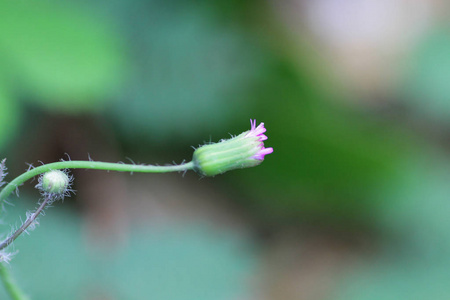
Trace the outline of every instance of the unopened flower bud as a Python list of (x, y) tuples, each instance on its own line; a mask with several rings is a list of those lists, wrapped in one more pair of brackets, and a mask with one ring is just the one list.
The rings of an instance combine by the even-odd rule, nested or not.
[(263, 123), (256, 127), (256, 120), (251, 121), (251, 130), (245, 132), (233, 138), (227, 140), (223, 140), (218, 143), (210, 144), (202, 146), (194, 151), (193, 157), (193, 161), (195, 165), (195, 170), (205, 176), (213, 176), (235, 169), (251, 167), (261, 164), (264, 159), (264, 156), (273, 152), (273, 148), (265, 148), (263, 141), (267, 140), (267, 136), (263, 134), (266, 130)]
[(62, 195), (66, 192), (69, 187), (70, 183), (70, 179), (68, 175), (62, 171), (58, 170), (53, 170), (47, 172), (43, 174), (40, 180), (40, 188), (44, 191), (42, 192), (58, 195)]

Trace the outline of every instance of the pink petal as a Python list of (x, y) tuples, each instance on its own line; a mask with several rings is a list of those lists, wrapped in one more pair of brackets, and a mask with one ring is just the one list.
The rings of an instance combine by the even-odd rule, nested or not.
[(264, 148), (260, 150), (257, 154), (253, 156), (253, 158), (259, 160), (263, 160), (265, 155), (269, 154), (273, 152), (273, 148), (271, 147), (267, 148)]

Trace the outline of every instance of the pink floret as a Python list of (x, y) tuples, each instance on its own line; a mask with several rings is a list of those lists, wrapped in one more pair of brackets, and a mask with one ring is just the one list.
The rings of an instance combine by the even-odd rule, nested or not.
[[(250, 120), (251, 124), (251, 129), (246, 135), (246, 137), (259, 137), (259, 141), (263, 142), (264, 141), (268, 139), (268, 137), (263, 133), (266, 132), (266, 128), (264, 127), (264, 123), (260, 123), (256, 128), (256, 119), (254, 120)], [(260, 160), (264, 160), (264, 156), (268, 154), (273, 153), (273, 149), (272, 147), (266, 148), (264, 148), (264, 143), (261, 143), (261, 149), (258, 153), (253, 156), (254, 159)]]
[(256, 125), (256, 120), (250, 120), (251, 124), (251, 129), (246, 135), (247, 137), (252, 136), (257, 137), (255, 136), (259, 136), (261, 139), (262, 140), (267, 140), (267, 136), (266, 136), (262, 133), (266, 132), (266, 130), (264, 126), (264, 123), (260, 123), (257, 128)]
[(271, 147), (267, 148), (262, 148), (258, 153), (253, 156), (254, 159), (260, 160), (264, 160), (264, 157), (265, 155), (273, 153), (273, 148)]

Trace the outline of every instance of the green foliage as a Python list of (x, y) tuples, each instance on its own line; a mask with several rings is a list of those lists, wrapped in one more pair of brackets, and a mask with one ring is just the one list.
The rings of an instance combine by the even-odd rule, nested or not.
[(15, 90), (27, 95), (26, 99), (50, 109), (72, 113), (89, 110), (100, 107), (114, 91), (122, 71), (121, 67), (122, 55), (118, 47), (118, 41), (102, 21), (96, 20), (79, 7), (68, 3), (45, 1), (34, 2), (0, 1), (0, 68), (4, 76), (9, 78), (8, 82)]
[[(175, 5), (162, 1), (135, 1), (132, 6), (124, 2), (121, 7), (121, 16), (125, 17), (122, 24), (126, 36), (130, 39), (129, 48), (132, 59), (130, 63), (132, 71), (131, 77), (118, 101), (111, 108), (111, 114), (126, 137), (145, 140), (191, 139), (202, 134), (210, 134), (212, 129), (222, 128), (234, 115), (237, 111), (250, 110), (244, 98), (244, 92), (254, 82), (261, 58), (261, 52), (251, 41), (242, 28), (230, 22), (222, 23), (214, 19), (213, 11), (209, 9), (209, 5), (179, 1)], [(209, 131), (204, 128), (207, 123)], [(128, 18), (133, 14), (133, 19)]]
[(20, 119), (20, 111), (19, 106), (16, 100), (12, 98), (10, 94), (0, 82), (0, 150), (3, 149), (6, 144), (17, 132)]
[(424, 37), (413, 54), (409, 59), (405, 83), (402, 92), (406, 97), (407, 104), (412, 106), (418, 111), (426, 116), (445, 123), (448, 123), (450, 119), (450, 86), (449, 82), (450, 74), (450, 29), (448, 26), (443, 28), (438, 28)]
[(340, 282), (337, 294), (329, 299), (362, 300), (389, 299), (397, 300), (418, 299), (448, 299), (450, 295), (448, 284), (450, 280), (450, 237), (448, 229), (450, 225), (450, 189), (448, 183), (450, 179), (449, 171), (450, 163), (443, 155), (434, 151), (430, 151), (405, 159), (402, 169), (402, 179), (386, 187), (371, 199), (383, 204), (374, 212), (374, 219), (378, 221), (380, 232), (384, 232), (381, 250), (369, 259), (361, 259), (357, 265), (350, 266), (347, 273)]
[[(58, 205), (40, 219), (40, 226), (29, 235), (25, 235), (16, 240), (14, 246), (20, 250), (11, 263), (12, 272), (23, 290), (34, 299), (81, 299), (98, 295), (126, 300), (141, 299), (176, 300), (222, 300), (236, 298), (248, 294), (246, 280), (254, 271), (255, 254), (248, 243), (235, 233), (216, 229), (206, 229), (206, 224), (198, 223), (181, 224), (164, 227), (145, 226), (141, 227), (137, 224), (130, 224), (133, 229), (125, 244), (113, 243), (112, 248), (93, 240), (86, 246), (87, 239), (80, 218), (64, 206)], [(22, 195), (19, 207), (8, 207), (7, 224), (14, 224), (19, 213), (23, 216), (25, 209), (21, 206), (26, 201)], [(0, 299), (7, 299), (4, 290), (0, 287)], [(10, 226), (3, 226), (3, 231), (8, 231)]]

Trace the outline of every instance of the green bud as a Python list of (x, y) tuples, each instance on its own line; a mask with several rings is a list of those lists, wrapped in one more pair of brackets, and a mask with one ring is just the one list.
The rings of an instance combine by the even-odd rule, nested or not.
[(41, 181), (41, 185), (40, 183), (41, 188), (44, 192), (59, 195), (64, 194), (68, 188), (70, 183), (70, 179), (68, 175), (62, 171), (58, 170), (54, 170), (47, 172), (42, 176)]
[(266, 130), (263, 123), (256, 127), (256, 121), (253, 122), (251, 130), (243, 133), (233, 138), (216, 143), (202, 146), (194, 151), (193, 158), (194, 165), (197, 172), (205, 176), (214, 176), (231, 170), (251, 167), (256, 166), (262, 163), (264, 156), (273, 152), (273, 148), (264, 148), (263, 141), (268, 138), (263, 134)]

